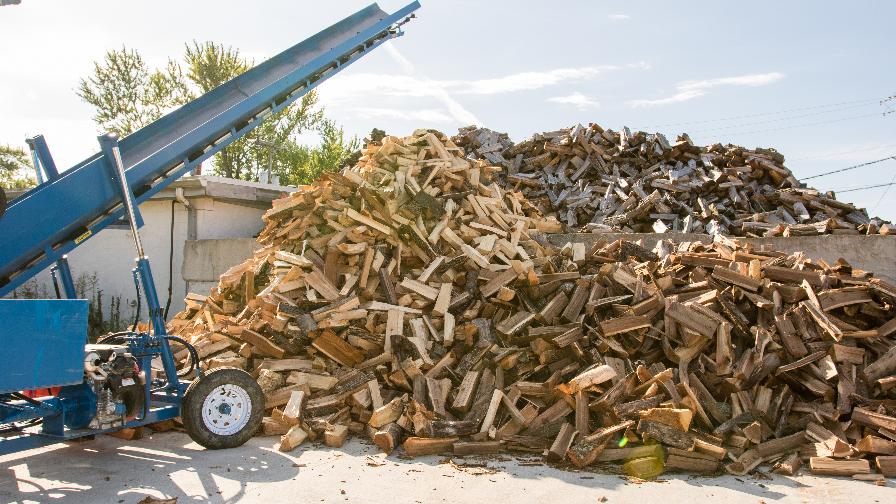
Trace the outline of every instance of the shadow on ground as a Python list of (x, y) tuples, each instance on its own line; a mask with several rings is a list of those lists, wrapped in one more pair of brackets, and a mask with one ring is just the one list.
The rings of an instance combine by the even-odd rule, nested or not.
[[(238, 501), (244, 497), (245, 483), (267, 483), (288, 480), (296, 476), (300, 470), (292, 458), (255, 441), (235, 450), (209, 451), (194, 443), (182, 433), (157, 433), (139, 440), (127, 441), (107, 436), (100, 436), (94, 440), (63, 444), (0, 458), (0, 502), (23, 500), (45, 502), (77, 500), (83, 502), (135, 503), (147, 495), (155, 497), (189, 497), (193, 500)], [(236, 492), (230, 491), (226, 499), (222, 499), (227, 481), (241, 482)]]
[(400, 450), (387, 457), (374, 446), (355, 440), (337, 449), (309, 442), (289, 454), (275, 451), (276, 438), (255, 438), (239, 449), (215, 451), (204, 450), (182, 433), (168, 432), (129, 442), (104, 435), (92, 441), (54, 446), (0, 458), (0, 502), (101, 502), (133, 504), (145, 497), (177, 497), (180, 502), (439, 502), (475, 502), (486, 504), (500, 494), (499, 502), (556, 500), (565, 504), (594, 501), (606, 496), (627, 501), (643, 496), (649, 502), (658, 499), (670, 502), (693, 502), (707, 497), (750, 502), (765, 501), (804, 501), (818, 491), (817, 497), (849, 496), (849, 485), (861, 485), (861, 490), (874, 492), (867, 483), (839, 480), (838, 486), (828, 484), (837, 479), (805, 477), (811, 480), (808, 486), (800, 478), (664, 475), (652, 482), (639, 482), (618, 474), (619, 466), (613, 465), (586, 470), (544, 465), (539, 455), (505, 455), (488, 458), (432, 456), (413, 458), (402, 457)]

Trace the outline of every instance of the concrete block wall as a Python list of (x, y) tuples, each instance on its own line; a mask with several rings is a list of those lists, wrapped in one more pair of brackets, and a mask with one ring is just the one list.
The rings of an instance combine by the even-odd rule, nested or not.
[[(882, 235), (822, 235), (820, 236), (755, 238), (735, 238), (740, 241), (753, 244), (757, 247), (769, 245), (776, 250), (789, 253), (802, 251), (807, 258), (820, 259), (832, 263), (842, 258), (854, 267), (873, 272), (875, 276), (896, 284), (896, 236)], [(645, 233), (574, 233), (543, 235), (543, 239), (553, 244), (561, 246), (568, 242), (582, 242), (589, 246), (602, 238), (608, 241), (623, 239), (634, 241), (642, 240), (644, 247), (651, 249), (662, 239), (678, 242), (693, 241), (712, 242), (712, 236), (707, 234), (681, 233), (667, 233), (663, 234)]]
[(232, 267), (249, 258), (258, 247), (256, 240), (251, 238), (233, 238), (231, 239), (215, 239), (189, 240), (185, 242), (184, 247), (182, 275), (186, 288), (186, 292), (206, 295), (213, 287), (217, 286), (219, 276)]
[[(741, 238), (737, 239), (758, 246), (769, 244), (776, 250), (790, 253), (803, 251), (808, 258), (822, 259), (832, 263), (842, 257), (855, 267), (873, 272), (876, 276), (896, 284), (896, 236), (869, 235), (825, 235), (809, 237)], [(188, 291), (204, 295), (218, 283), (218, 277), (228, 269), (249, 257), (259, 247), (253, 238), (239, 239), (212, 239), (187, 241), (184, 248), (182, 275)], [(601, 234), (557, 234), (541, 235), (540, 239), (561, 246), (568, 242), (582, 242), (589, 246), (601, 238), (611, 241), (618, 239), (641, 240), (644, 246), (652, 249), (659, 239), (669, 239), (677, 242), (688, 241), (712, 242), (712, 236), (704, 234), (605, 233)]]

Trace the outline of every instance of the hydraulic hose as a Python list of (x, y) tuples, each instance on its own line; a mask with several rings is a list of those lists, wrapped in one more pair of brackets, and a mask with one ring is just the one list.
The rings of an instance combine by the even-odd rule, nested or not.
[(142, 300), (140, 292), (140, 289), (137, 272), (135, 271), (133, 275), (134, 279), (134, 283), (136, 292), (136, 297), (137, 303), (135, 312), (134, 319), (131, 331), (136, 331), (139, 320)]
[(190, 355), (190, 365), (188, 369), (182, 372), (178, 372), (178, 377), (185, 377), (194, 371), (199, 362), (199, 357), (198, 352), (193, 345), (182, 338), (176, 336), (168, 335), (164, 337), (168, 340), (177, 342), (186, 347)]

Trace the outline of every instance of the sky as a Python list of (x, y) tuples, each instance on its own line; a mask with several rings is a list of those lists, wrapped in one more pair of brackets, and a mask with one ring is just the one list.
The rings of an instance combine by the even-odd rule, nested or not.
[[(326, 115), (360, 138), (376, 126), (398, 136), (429, 126), (453, 135), (459, 127), (474, 123), (507, 133), (518, 142), (537, 132), (593, 122), (614, 130), (624, 126), (674, 136), (686, 131), (697, 144), (724, 143), (776, 148), (786, 156), (786, 165), (800, 178), (896, 155), (896, 99), (884, 101), (896, 93), (892, 30), (896, 2), (766, 1), (735, 2), (485, 1), (423, 0), (416, 19), (404, 27), (406, 34), (360, 59), (318, 88)], [(153, 67), (180, 56), (186, 42), (209, 40), (231, 45), (258, 63), (367, 5), (366, 1), (178, 1), (22, 0), (20, 5), (0, 7), (0, 142), (25, 147), (24, 138), (44, 133), (59, 168), (71, 166), (98, 150), (91, 108), (77, 98), (75, 88), (107, 50), (124, 46), (138, 50)], [(816, 189), (837, 191), (896, 181), (896, 158), (809, 181)], [(838, 199), (853, 202), (882, 217), (896, 221), (896, 186), (838, 193)], [(403, 0), (383, 0), (380, 7), (391, 13), (407, 3)]]

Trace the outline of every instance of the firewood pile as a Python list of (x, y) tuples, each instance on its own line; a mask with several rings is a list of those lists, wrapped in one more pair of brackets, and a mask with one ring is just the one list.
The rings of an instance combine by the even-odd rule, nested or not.
[[(309, 439), (340, 447), (351, 434), (370, 439), (386, 453), (477, 455), (508, 451), (543, 454), (547, 461), (584, 467), (607, 462), (621, 463), (627, 473), (647, 479), (664, 471), (748, 473), (763, 463), (790, 474), (804, 461), (818, 474), (894, 475), (896, 455), (896, 288), (842, 262), (834, 264), (747, 246), (719, 236), (713, 244), (660, 242), (653, 251), (627, 241), (556, 247), (536, 242), (533, 231), (556, 229), (558, 223), (545, 218), (519, 193), (502, 190), (491, 162), (466, 160), (460, 147), (438, 132), (420, 129), (407, 138), (388, 137), (366, 148), (357, 166), (331, 175), (273, 203), (253, 257), (227, 271), (208, 295), (189, 294), (186, 309), (171, 320), (169, 330), (195, 345), (205, 369), (229, 365), (251, 371), (267, 395), (263, 435), (280, 435), (279, 448), (287, 452)], [(186, 367), (190, 352), (180, 349), (177, 357)]]
[(798, 236), (829, 234), (889, 234), (894, 232), (892, 225), (881, 220), (869, 218), (865, 210), (836, 200), (832, 193), (823, 193), (802, 185), (784, 165), (784, 156), (773, 149), (748, 149), (734, 145), (696, 146), (685, 133), (673, 143), (659, 133), (632, 132), (624, 127), (617, 132), (593, 124), (537, 134), (515, 145), (505, 136), (484, 128), (465, 127), (454, 140), (472, 156), (506, 168), (500, 180), (506, 187), (520, 190), (543, 214), (556, 216), (571, 231), (663, 233), (667, 232), (720, 234), (745, 237)]

